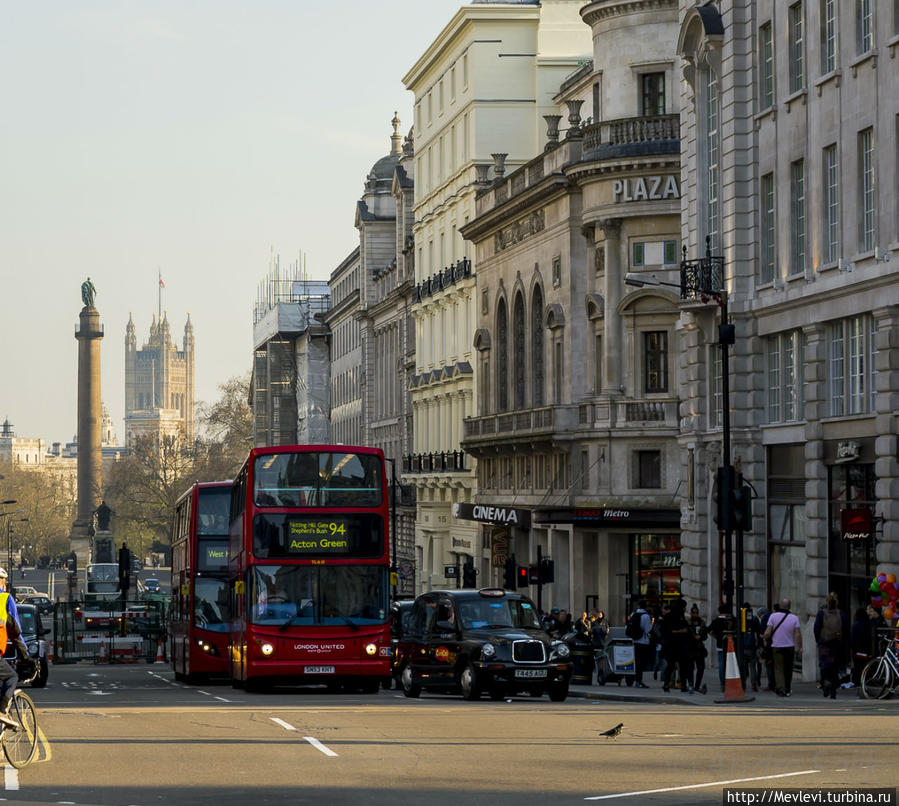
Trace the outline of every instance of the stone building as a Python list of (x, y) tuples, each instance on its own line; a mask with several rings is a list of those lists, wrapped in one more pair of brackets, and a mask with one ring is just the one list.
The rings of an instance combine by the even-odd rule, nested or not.
[(0, 464), (6, 464), (24, 467), (37, 467), (44, 463), (47, 450), (46, 440), (39, 438), (27, 438), (16, 436), (13, 426), (7, 417), (0, 426)]
[[(511, 173), (482, 186), (477, 197), (477, 217), (461, 230), (473, 244), (477, 276), (476, 347), (477, 412), (465, 420), (463, 448), (478, 458), (477, 505), (469, 516), (482, 521), (483, 539), (490, 543), (494, 583), (501, 583), (505, 558), (513, 554), (517, 565), (533, 565), (541, 555), (554, 561), (554, 582), (530, 593), (543, 605), (574, 610), (600, 606), (618, 624), (641, 596), (657, 604), (680, 595), (680, 510), (675, 498), (680, 485), (675, 337), (679, 316), (677, 296), (664, 288), (631, 289), (625, 282), (629, 272), (648, 272), (675, 281), (679, 259), (680, 197), (679, 100), (674, 57), (679, 18), (676, 0), (645, 5), (607, 1), (582, 4), (580, 25), (593, 36), (594, 55), (555, 88), (555, 109), (546, 114), (547, 140), (541, 152)], [(585, 101), (593, 123), (580, 120)]]
[(414, 430), (412, 450), (404, 461), (404, 480), (416, 488), (418, 512), (416, 522), (417, 591), (446, 585), (444, 567), (473, 561), (482, 581), (489, 576), (488, 557), (477, 522), (452, 516), (457, 504), (473, 502), (477, 490), (473, 464), (461, 449), (463, 418), (475, 415), (474, 336), (477, 312), (475, 270), (460, 230), (475, 217), (475, 197), (479, 180), (487, 177), (493, 164), (495, 176), (529, 159), (538, 149), (539, 116), (555, 111), (552, 97), (563, 77), (590, 53), (589, 32), (578, 19), (579, 0), (512, 3), (483, 2), (461, 7), (402, 80), (414, 94), (415, 170), (413, 239), (416, 254), (412, 312), (415, 324), (415, 368), (411, 381)]
[(130, 446), (135, 436), (146, 434), (182, 435), (190, 443), (196, 435), (194, 416), (195, 394), (195, 345), (193, 329), (189, 313), (184, 330), (183, 350), (178, 350), (173, 340), (166, 312), (159, 321), (153, 316), (148, 341), (138, 350), (133, 319), (130, 314), (126, 328), (125, 349), (125, 443)]
[[(722, 401), (716, 330), (718, 306), (685, 305), (681, 322), (681, 458), (689, 495), (683, 498), (684, 590), (688, 596), (716, 604), (720, 592), (718, 533), (712, 517), (714, 470), (721, 460), (721, 410), (730, 404), (732, 453), (756, 492), (744, 553), (746, 599), (757, 605), (788, 597), (809, 631), (828, 590), (836, 591), (847, 612), (869, 601), (866, 590), (875, 572), (899, 570), (899, 371), (899, 230), (897, 144), (899, 113), (899, 10), (894, 3), (790, 3), (785, 0), (724, 0), (698, 7), (682, 0), (678, 51), (684, 62), (680, 101), (683, 115), (682, 235), (692, 257), (701, 256), (707, 238), (713, 253), (723, 256), (725, 288), (736, 335), (730, 374), (730, 401)], [(805, 676), (815, 673), (814, 641), (806, 639)], [(847, 529), (845, 515), (862, 520), (862, 528)]]

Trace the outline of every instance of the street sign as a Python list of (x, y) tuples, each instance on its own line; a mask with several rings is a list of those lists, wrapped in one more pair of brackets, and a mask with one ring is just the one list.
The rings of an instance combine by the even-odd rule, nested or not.
[(448, 579), (458, 577), (458, 570), (457, 566), (444, 566), (444, 577)]

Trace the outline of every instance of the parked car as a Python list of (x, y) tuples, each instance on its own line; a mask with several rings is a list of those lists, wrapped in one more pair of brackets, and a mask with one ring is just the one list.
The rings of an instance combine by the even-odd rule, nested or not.
[(47, 594), (39, 591), (32, 586), (17, 584), (13, 584), (13, 588), (15, 592), (16, 601), (23, 601), (24, 597), (40, 595), (46, 597)]
[(415, 600), (409, 622), (398, 645), (396, 661), (404, 694), (408, 697), (418, 697), (423, 689), (461, 693), (465, 699), (476, 701), (485, 690), (495, 701), (509, 694), (524, 692), (534, 695), (548, 694), (553, 702), (563, 702), (568, 695), (571, 672), (570, 651), (566, 643), (551, 638), (542, 625), (535, 604), (526, 596), (496, 588), (478, 590), (467, 589), (435, 591), (421, 595)]
[(27, 595), (22, 598), (23, 603), (32, 604), (36, 606), (40, 615), (52, 617), (54, 612), (54, 605), (52, 601), (49, 597), (43, 594), (37, 594), (35, 595)]
[[(37, 607), (31, 604), (17, 604), (17, 610), (22, 631), (22, 639), (28, 649), (30, 658), (38, 664), (38, 673), (36, 678), (31, 682), (31, 686), (38, 688), (46, 686), (49, 670), (47, 654), (47, 642), (43, 637), (50, 633), (50, 629), (44, 628)], [(12, 642), (8, 641), (4, 659), (15, 663), (21, 681), (31, 671), (25, 668), (25, 662), (20, 658)]]

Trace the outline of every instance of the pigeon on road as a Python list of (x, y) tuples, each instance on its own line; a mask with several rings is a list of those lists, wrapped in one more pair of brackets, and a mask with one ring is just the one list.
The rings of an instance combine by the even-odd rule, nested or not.
[(620, 733), (623, 727), (623, 723), (619, 723), (619, 724), (608, 730), (599, 732), (599, 735), (604, 736), (608, 738), (616, 738)]

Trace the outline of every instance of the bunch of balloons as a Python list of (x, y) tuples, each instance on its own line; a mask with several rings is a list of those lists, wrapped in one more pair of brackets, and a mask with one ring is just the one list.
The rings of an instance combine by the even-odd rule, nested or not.
[(883, 617), (890, 621), (895, 615), (899, 615), (899, 585), (895, 574), (880, 573), (873, 579), (870, 587), (871, 595), (871, 604), (877, 608), (883, 608)]

